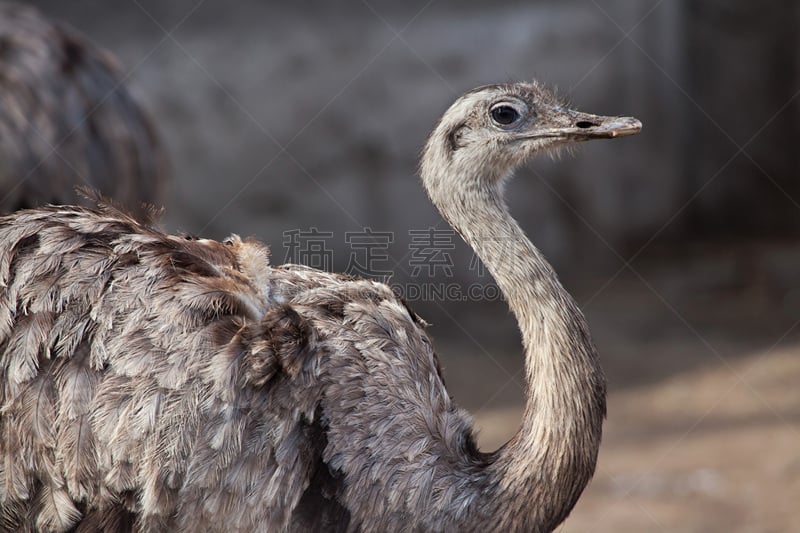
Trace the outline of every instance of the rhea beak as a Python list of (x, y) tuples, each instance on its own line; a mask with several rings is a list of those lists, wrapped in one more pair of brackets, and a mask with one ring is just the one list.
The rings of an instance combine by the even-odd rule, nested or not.
[(576, 113), (573, 126), (562, 130), (563, 134), (575, 140), (586, 140), (594, 138), (612, 138), (637, 134), (642, 129), (642, 124), (638, 119), (631, 117), (611, 117), (599, 116), (581, 113)]
[(573, 141), (581, 141), (602, 138), (612, 138), (633, 135), (641, 131), (642, 125), (638, 119), (631, 117), (613, 117), (601, 116), (569, 110), (564, 110), (558, 120), (560, 126), (537, 130), (522, 136), (526, 138), (555, 138)]

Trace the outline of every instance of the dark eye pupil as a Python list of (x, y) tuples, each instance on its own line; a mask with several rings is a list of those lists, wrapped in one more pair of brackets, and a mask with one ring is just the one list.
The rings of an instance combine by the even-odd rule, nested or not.
[(511, 124), (519, 119), (519, 113), (513, 107), (507, 106), (499, 106), (491, 110), (492, 119), (497, 123), (503, 125), (507, 125)]

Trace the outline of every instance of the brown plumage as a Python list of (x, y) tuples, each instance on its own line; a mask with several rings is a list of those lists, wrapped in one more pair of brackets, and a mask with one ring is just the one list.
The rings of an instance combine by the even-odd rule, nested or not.
[(461, 97), (444, 115), (428, 141), (420, 172), (431, 199), (489, 267), (517, 316), (525, 345), (529, 398), (519, 433), (501, 449), (488, 455), (476, 449), (469, 416), (451, 401), (440, 376), (437, 360), (420, 319), (383, 284), (294, 265), (270, 266), (266, 247), (234, 236), (222, 243), (167, 235), (109, 208), (54, 207), (24, 211), (0, 220), (0, 393), (0, 525), (8, 530), (97, 531), (550, 531), (566, 517), (593, 473), (605, 410), (605, 384), (583, 317), (548, 265), (505, 209), (501, 196), (504, 178), (533, 153), (569, 141), (636, 133), (639, 121), (581, 114), (565, 108), (538, 84), (485, 86)]
[(135, 213), (144, 213), (144, 204), (162, 205), (167, 171), (166, 158), (150, 120), (134, 100), (125, 86), (127, 76), (112, 55), (94, 45), (84, 36), (66, 25), (48, 20), (34, 8), (20, 4), (2, 2), (0, 6), (0, 212), (7, 213), (18, 209), (53, 204), (74, 203), (80, 199), (75, 192), (76, 185), (94, 189), (124, 205)]

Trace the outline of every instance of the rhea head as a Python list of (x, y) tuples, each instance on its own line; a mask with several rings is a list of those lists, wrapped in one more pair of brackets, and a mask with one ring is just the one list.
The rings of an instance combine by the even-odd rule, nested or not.
[(535, 154), (576, 142), (602, 138), (611, 138), (635, 134), (641, 130), (641, 122), (631, 117), (614, 117), (594, 115), (570, 109), (555, 93), (537, 82), (490, 85), (477, 88), (460, 97), (445, 113), (435, 128), (426, 145), (421, 162), (421, 175), (423, 183), (431, 198), (440, 209), (451, 193), (490, 188), (496, 190), (513, 171)]

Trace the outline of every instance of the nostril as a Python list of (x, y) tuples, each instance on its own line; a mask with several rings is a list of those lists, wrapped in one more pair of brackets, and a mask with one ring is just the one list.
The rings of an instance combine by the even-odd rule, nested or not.
[(576, 123), (576, 127), (584, 129), (594, 127), (598, 125), (594, 123), (589, 121), (580, 121)]

